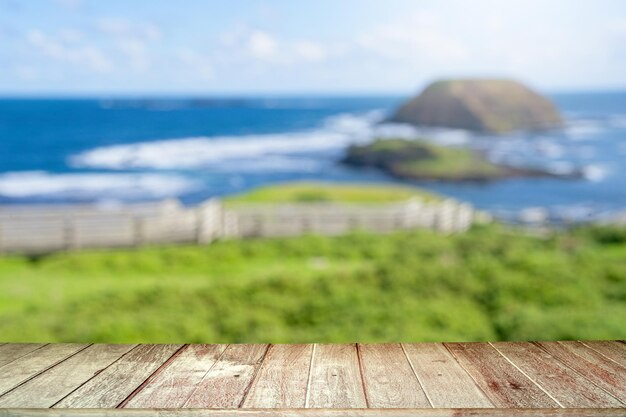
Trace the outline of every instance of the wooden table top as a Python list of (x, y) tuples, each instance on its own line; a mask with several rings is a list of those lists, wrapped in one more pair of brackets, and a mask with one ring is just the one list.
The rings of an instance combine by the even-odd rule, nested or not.
[(10, 344), (0, 344), (0, 416), (71, 415), (198, 415), (349, 416), (362, 415), (426, 416), (499, 415), (626, 415), (626, 344), (622, 341), (574, 341), (568, 342), (371, 344), (233, 345), (210, 345)]

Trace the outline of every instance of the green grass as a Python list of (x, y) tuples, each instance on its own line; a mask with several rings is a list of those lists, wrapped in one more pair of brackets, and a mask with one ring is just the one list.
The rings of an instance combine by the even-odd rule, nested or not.
[(495, 177), (501, 174), (501, 168), (479, 157), (472, 151), (468, 149), (462, 148), (440, 147), (428, 144), (428, 146), (436, 157), (421, 161), (413, 161), (401, 163), (396, 166), (396, 174), (408, 176), (442, 179), (454, 179), (464, 177)]
[(226, 204), (249, 203), (296, 203), (319, 202), (350, 203), (370, 203), (374, 204), (404, 201), (412, 197), (417, 197), (427, 201), (440, 198), (434, 194), (415, 187), (390, 185), (360, 184), (346, 184), (311, 182), (293, 182), (258, 188), (246, 193), (225, 198)]
[(40, 258), (10, 257), (0, 258), (0, 333), (2, 341), (80, 342), (331, 342), (598, 339), (623, 339), (626, 335), (623, 320), (626, 315), (626, 231), (622, 229), (585, 229), (557, 233), (547, 238), (532, 237), (497, 226), (477, 227), (465, 234), (447, 237), (427, 231), (405, 232), (386, 236), (358, 233), (340, 237), (306, 236), (295, 238), (218, 242), (210, 246), (160, 247), (132, 250), (90, 251), (52, 255)]
[(379, 139), (370, 144), (353, 146), (349, 150), (345, 161), (350, 164), (380, 168), (396, 176), (405, 178), (431, 180), (493, 179), (502, 176), (506, 173), (501, 167), (494, 164), (481, 157), (472, 150), (464, 148), (438, 146), (425, 140)]

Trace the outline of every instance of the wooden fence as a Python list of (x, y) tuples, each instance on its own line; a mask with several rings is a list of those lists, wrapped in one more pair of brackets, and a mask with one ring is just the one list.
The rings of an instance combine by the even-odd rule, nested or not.
[(424, 203), (414, 198), (405, 202), (385, 205), (349, 205), (320, 203), (316, 204), (286, 204), (282, 205), (258, 204), (242, 205), (227, 211), (231, 213), (234, 219), (232, 227), (224, 230), (225, 236), (244, 237), (292, 236), (308, 233), (326, 235), (334, 235), (343, 234), (355, 229), (366, 230), (378, 233), (386, 233), (401, 229), (428, 228), (448, 233), (465, 231), (473, 222), (474, 212), (471, 206), (450, 200), (434, 203)]
[(461, 232), (469, 228), (476, 218), (476, 213), (470, 205), (450, 200), (435, 202), (423, 202), (415, 198), (404, 202), (382, 205), (337, 204), (321, 203), (285, 204), (255, 204), (224, 207), (218, 199), (212, 199), (190, 209), (173, 200), (154, 203), (125, 205), (116, 207), (104, 207), (85, 205), (63, 206), (12, 206), (0, 207), (0, 252), (38, 253), (85, 248), (127, 247), (156, 244), (191, 243), (207, 244), (220, 237), (235, 238), (289, 236), (305, 234), (338, 235), (357, 229), (383, 233), (403, 229), (426, 228), (448, 233)]

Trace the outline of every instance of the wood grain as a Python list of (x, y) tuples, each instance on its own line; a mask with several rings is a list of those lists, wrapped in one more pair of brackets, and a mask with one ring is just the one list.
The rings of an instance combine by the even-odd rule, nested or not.
[(87, 344), (50, 344), (33, 351), (7, 364), (0, 369), (0, 395), (5, 393), (60, 362), (88, 346)]
[(441, 343), (423, 343), (419, 344), (403, 344), (408, 358), (423, 387), (434, 408), (488, 408), (493, 407), (492, 403), (474, 382), (470, 376), (459, 364), (446, 348)]
[(167, 417), (295, 417), (299, 416), (308, 417), (624, 417), (624, 409), (277, 409), (219, 409), (166, 409), (65, 409), (61, 410), (47, 409), (0, 409), (0, 417)]
[[(0, 416), (77, 416), (116, 415), (140, 417), (157, 414), (162, 417), (179, 415), (250, 416), (453, 416), (577, 416), (626, 415), (626, 367), (623, 363), (626, 344), (619, 342), (586, 342), (497, 343), (351, 344), (323, 345), (142, 345), (0, 344), (0, 351), (8, 361), (0, 370)], [(2, 407), (73, 407), (39, 414), (39, 410)]]
[(612, 360), (579, 342), (541, 342), (537, 344), (557, 359), (582, 375), (592, 383), (602, 388), (616, 397), (620, 399), (626, 399), (626, 369)]
[(44, 346), (46, 344), (26, 343), (11, 343), (9, 344), (4, 344), (0, 345), (0, 367), (1, 367), (31, 352)]
[(143, 382), (171, 357), (183, 345), (173, 345), (140, 345), (133, 349), (113, 364), (66, 397), (53, 407), (57, 408), (115, 408), (123, 401)]
[(535, 382), (563, 407), (572, 408), (608, 408), (621, 407), (625, 405), (605, 391), (592, 384), (579, 374), (563, 364), (538, 346), (527, 343), (500, 342), (492, 344), (497, 350), (511, 361), (524, 373), (531, 376)]
[(251, 383), (261, 363), (269, 345), (243, 345), (230, 345), (216, 363), (207, 373), (184, 405), (189, 408), (238, 408), (242, 402)]
[(363, 387), (356, 347), (354, 344), (316, 344), (312, 365), (308, 396), (307, 407), (314, 408), (368, 408)]
[(584, 341), (583, 344), (600, 353), (610, 359), (616, 362), (625, 367), (626, 367), (626, 344), (618, 341)]
[(226, 349), (227, 345), (210, 345), (189, 345), (155, 376), (123, 406), (127, 408), (175, 408), (182, 407), (197, 385), (211, 368)]
[(400, 344), (359, 344), (358, 349), (360, 357), (363, 380), (369, 408), (430, 408), (431, 406)]
[(271, 345), (256, 377), (244, 401), (242, 408), (301, 408), (305, 407), (307, 387), (313, 350), (313, 345)]
[(555, 408), (560, 406), (534, 383), (491, 346), (486, 343), (445, 343), (445, 345), (482, 390), (497, 407), (522, 408)]
[(90, 346), (7, 393), (0, 397), (0, 407), (23, 407), (46, 408), (50, 407), (101, 371), (131, 349), (135, 345), (104, 345), (100, 344)]

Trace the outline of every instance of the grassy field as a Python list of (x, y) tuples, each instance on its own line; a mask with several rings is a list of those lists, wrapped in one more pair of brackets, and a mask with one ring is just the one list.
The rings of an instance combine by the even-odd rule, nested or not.
[(286, 184), (262, 187), (243, 194), (231, 196), (225, 199), (226, 204), (251, 203), (293, 203), (316, 202), (353, 203), (384, 203), (404, 201), (412, 197), (417, 197), (427, 201), (435, 200), (441, 198), (436, 195), (415, 187), (402, 186), (365, 184), (338, 184), (314, 182), (291, 182)]
[(169, 342), (259, 342), (440, 341), (568, 339), (613, 339), (626, 337), (626, 231), (622, 229), (585, 229), (558, 233), (548, 238), (532, 237), (497, 226), (482, 226), (461, 235), (447, 237), (423, 230), (382, 236), (359, 233), (338, 237), (305, 236), (297, 238), (218, 242), (209, 246), (169, 247), (67, 253), (38, 258), (12, 257), (0, 258), (0, 333), (2, 341)]

